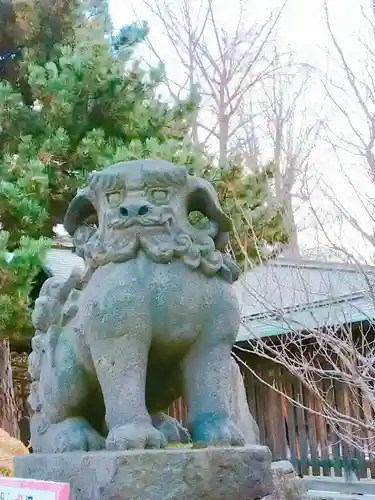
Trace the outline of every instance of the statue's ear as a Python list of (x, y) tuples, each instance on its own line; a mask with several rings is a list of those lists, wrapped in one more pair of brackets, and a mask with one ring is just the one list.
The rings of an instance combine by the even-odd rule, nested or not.
[(85, 188), (78, 191), (76, 195), (72, 200), (69, 205), (65, 215), (63, 224), (67, 232), (72, 236), (79, 225), (88, 219), (91, 215), (96, 215), (96, 211), (89, 197), (89, 188)]
[(188, 214), (195, 211), (201, 212), (206, 217), (217, 225), (217, 233), (214, 239), (216, 248), (219, 250), (224, 250), (229, 241), (229, 232), (232, 227), (231, 219), (223, 212), (216, 192), (213, 186), (207, 181), (199, 177), (189, 176), (188, 181), (189, 191), (186, 200), (186, 208)]

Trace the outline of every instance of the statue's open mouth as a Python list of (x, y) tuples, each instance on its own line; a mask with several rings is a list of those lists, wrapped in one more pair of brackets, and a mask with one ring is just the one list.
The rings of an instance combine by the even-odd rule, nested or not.
[(119, 220), (115, 221), (109, 225), (110, 228), (115, 230), (131, 228), (132, 227), (160, 227), (167, 226), (169, 227), (172, 223), (172, 217), (158, 217), (135, 217), (125, 220)]

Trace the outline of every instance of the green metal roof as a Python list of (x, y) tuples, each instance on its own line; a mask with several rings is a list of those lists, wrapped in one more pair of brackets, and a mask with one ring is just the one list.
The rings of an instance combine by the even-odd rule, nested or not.
[(236, 288), (242, 308), (242, 319), (237, 341), (273, 336), (292, 331), (317, 329), (326, 326), (334, 327), (346, 323), (352, 323), (364, 321), (372, 321), (375, 317), (375, 303), (371, 286), (375, 281), (375, 267), (368, 267), (360, 269), (340, 263), (330, 264), (305, 261), (299, 262), (277, 261), (256, 269), (246, 274)]
[(348, 297), (342, 302), (339, 300), (332, 302), (327, 302), (318, 306), (313, 303), (306, 305), (306, 309), (298, 309), (294, 311), (275, 311), (261, 315), (250, 315), (242, 318), (241, 324), (238, 336), (236, 341), (241, 341), (248, 340), (255, 337), (268, 337), (278, 335), (292, 331), (311, 330), (328, 326), (332, 327), (347, 323), (354, 323), (374, 320), (375, 316), (375, 310), (373, 302), (369, 300), (367, 294), (363, 294), (362, 297)]
[(76, 253), (73, 253), (71, 248), (52, 248), (47, 254), (45, 266), (53, 275), (58, 277), (65, 278), (69, 277), (74, 267), (77, 267), (83, 271), (84, 267), (83, 259), (79, 257)]

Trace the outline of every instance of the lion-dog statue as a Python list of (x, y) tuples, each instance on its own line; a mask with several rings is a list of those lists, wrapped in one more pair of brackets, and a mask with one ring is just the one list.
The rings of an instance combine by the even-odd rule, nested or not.
[[(222, 211), (216, 192), (209, 182), (188, 174), (186, 167), (159, 160), (136, 160), (118, 163), (90, 175), (87, 187), (79, 191), (70, 204), (65, 215), (64, 226), (73, 238), (75, 250), (85, 261), (85, 273), (73, 272), (68, 281), (53, 277), (44, 282), (33, 312), (33, 323), (36, 330), (29, 359), (29, 371), (32, 381), (29, 402), (33, 413), (31, 420), (31, 442), (34, 452), (51, 453), (106, 449), (163, 448), (168, 442), (185, 442), (189, 440), (206, 445), (244, 445), (244, 437), (230, 417), (228, 390), (231, 349), (236, 338), (240, 320), (239, 304), (231, 285), (239, 276), (239, 267), (224, 251), (228, 243), (230, 220)], [(182, 394), (188, 406), (188, 430), (162, 412)], [(192, 212), (200, 212), (204, 217), (199, 225), (190, 222)]]

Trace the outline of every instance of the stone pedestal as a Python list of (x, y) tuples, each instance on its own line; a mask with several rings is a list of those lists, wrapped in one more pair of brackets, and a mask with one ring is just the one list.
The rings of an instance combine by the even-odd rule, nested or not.
[(302, 478), (298, 477), (292, 464), (288, 461), (281, 461), (277, 462), (272, 462), (271, 469), (274, 487), (272, 496), (273, 500), (307, 500), (308, 498), (306, 490)]
[(162, 450), (147, 450), (119, 452), (106, 451), (85, 453), (79, 452), (46, 455), (32, 454), (15, 458), (15, 473), (16, 477), (65, 482), (69, 482), (71, 487), (71, 500), (241, 500), (254, 500), (263, 498), (272, 492), (271, 454), (268, 448), (261, 446), (249, 446), (241, 448), (213, 448), (197, 449), (181, 448)]

